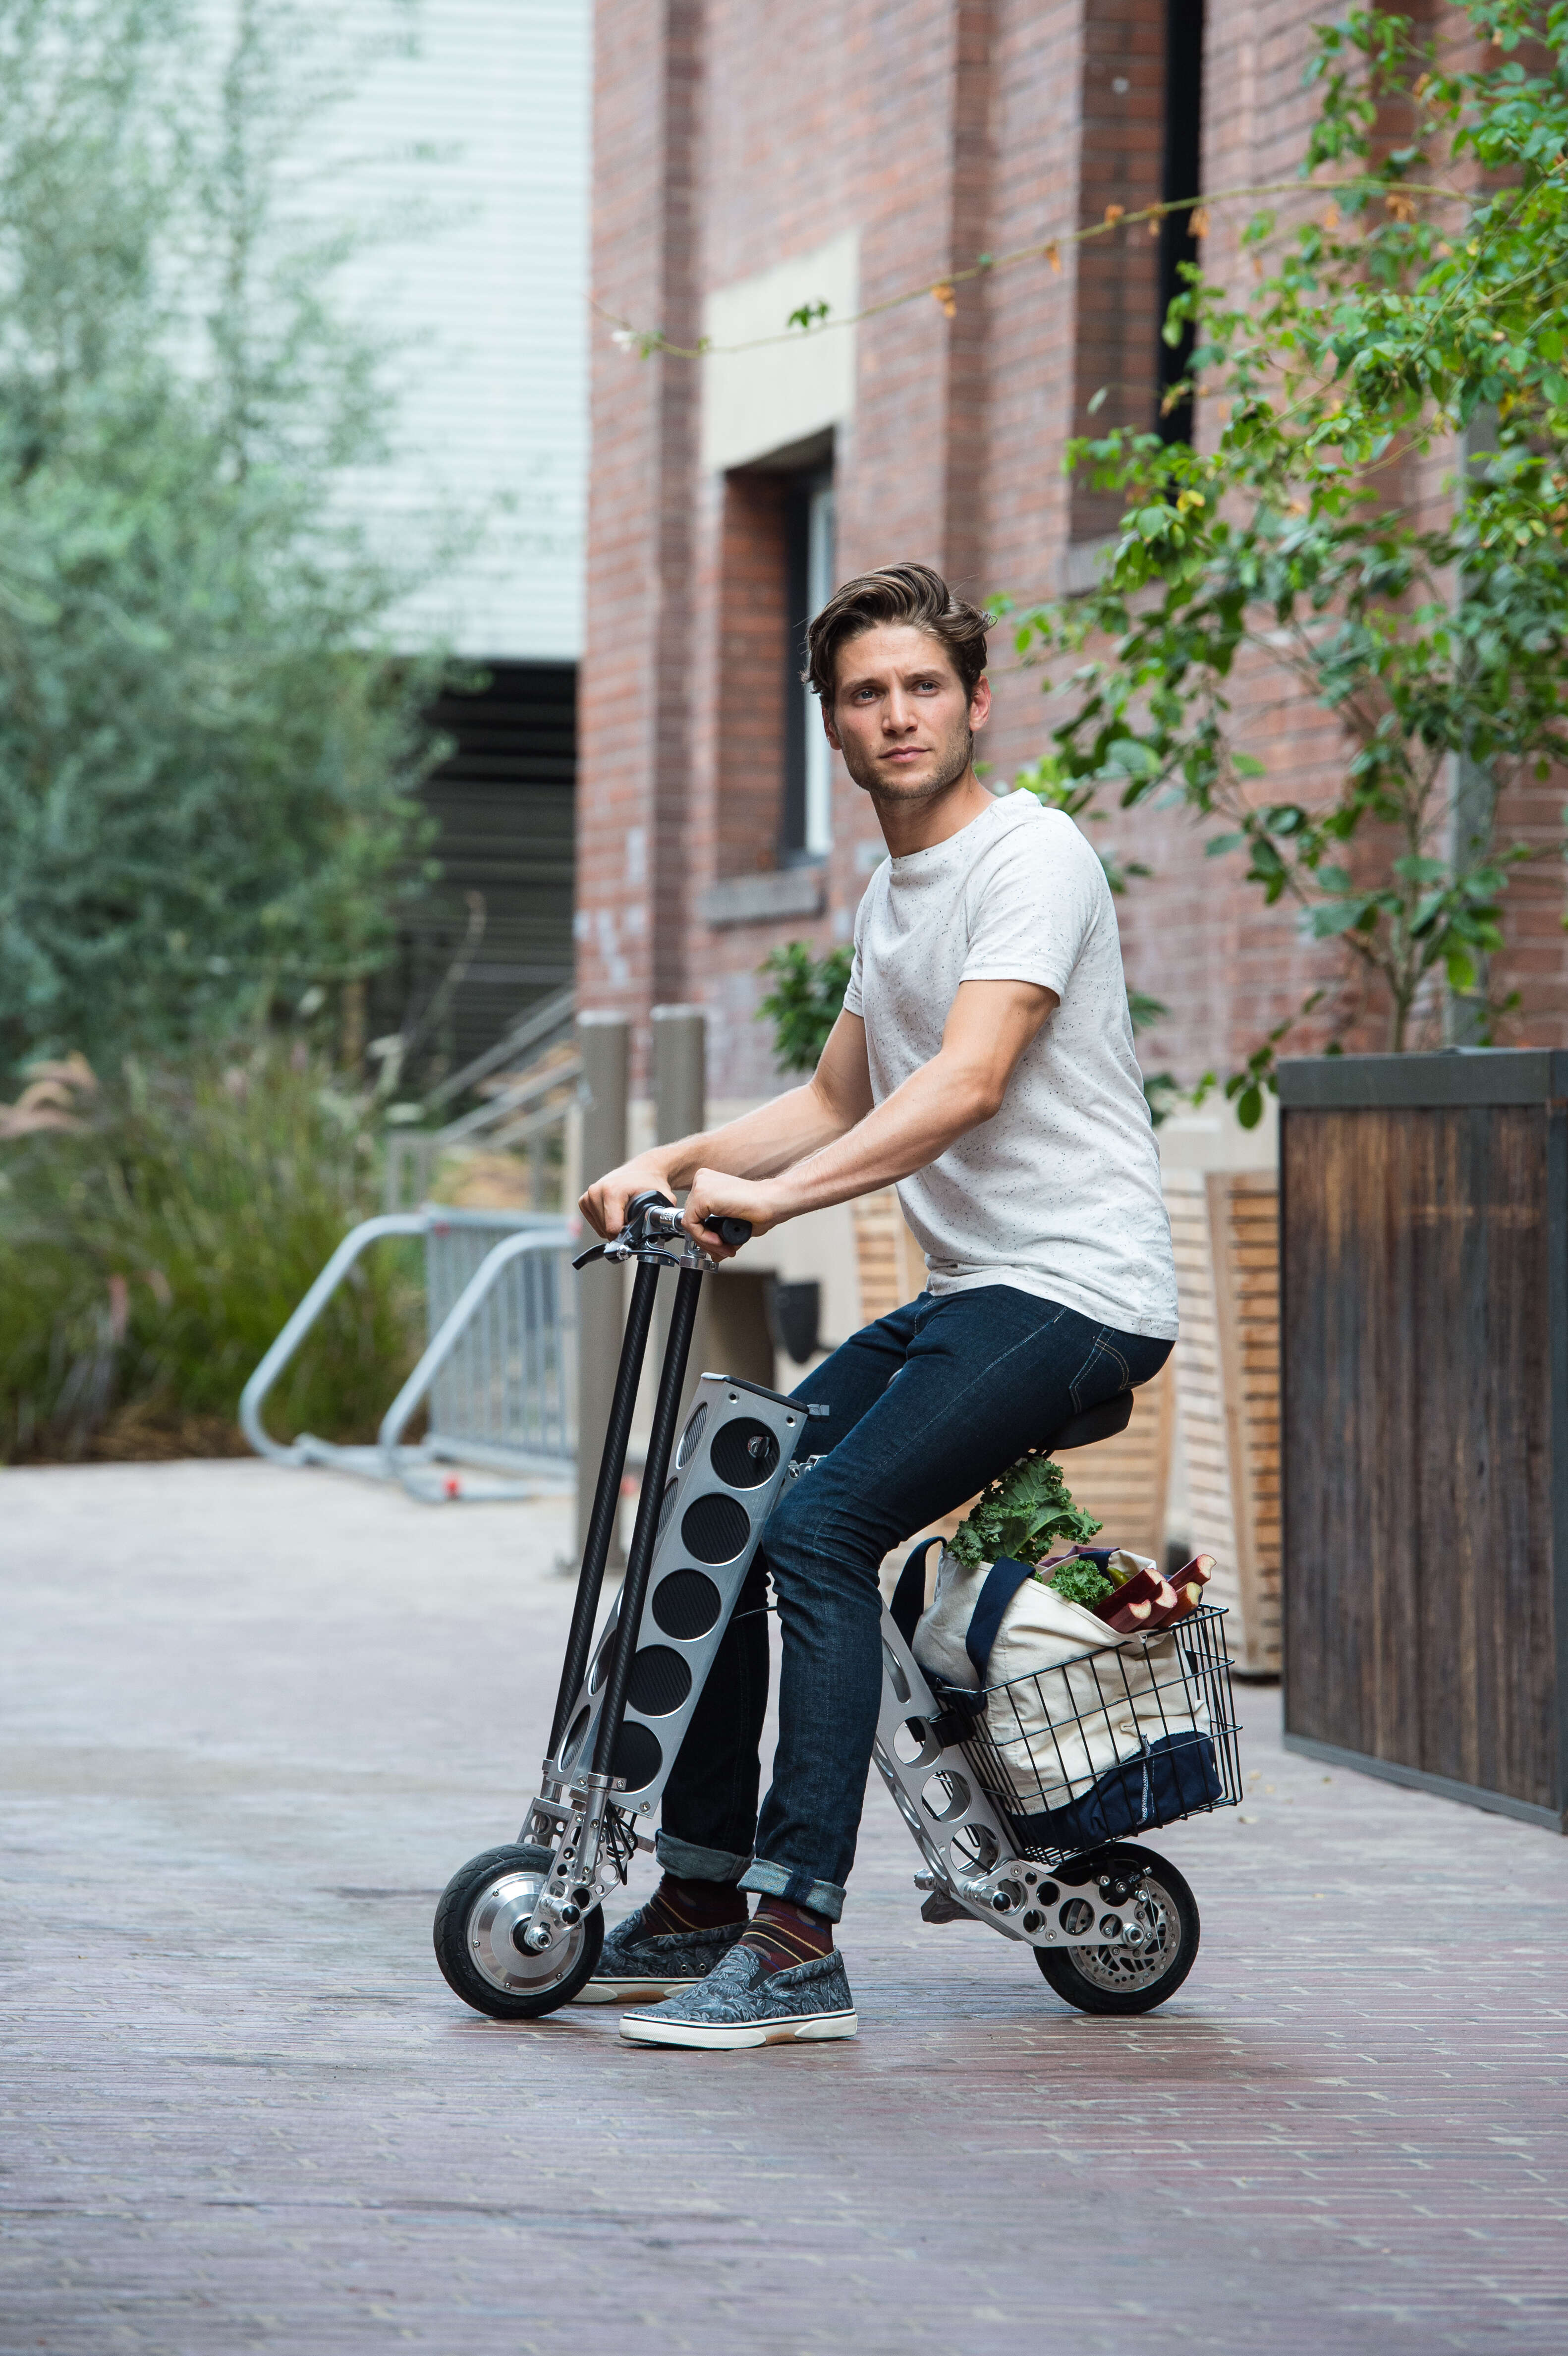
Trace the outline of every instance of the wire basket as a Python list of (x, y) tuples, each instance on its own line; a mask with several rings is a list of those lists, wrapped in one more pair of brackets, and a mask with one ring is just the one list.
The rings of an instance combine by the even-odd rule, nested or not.
[(964, 1697), (976, 1714), (961, 1748), (976, 1781), (1007, 1823), (1021, 1855), (1052, 1868), (1118, 1838), (1238, 1803), (1241, 1795), (1231, 1667), (1222, 1632), (1225, 1607), (1209, 1605), (1188, 1614), (1170, 1629), (1099, 1650)]

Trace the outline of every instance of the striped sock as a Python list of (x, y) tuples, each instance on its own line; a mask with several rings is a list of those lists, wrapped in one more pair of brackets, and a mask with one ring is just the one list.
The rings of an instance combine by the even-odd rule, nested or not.
[(830, 1954), (833, 1944), (833, 1925), (826, 1916), (769, 1894), (761, 1899), (755, 1916), (737, 1945), (752, 1949), (762, 1956), (766, 1972), (770, 1975)]
[(728, 1926), (747, 1921), (746, 1895), (736, 1885), (680, 1878), (665, 1872), (655, 1893), (643, 1909), (645, 1935), (671, 1935)]

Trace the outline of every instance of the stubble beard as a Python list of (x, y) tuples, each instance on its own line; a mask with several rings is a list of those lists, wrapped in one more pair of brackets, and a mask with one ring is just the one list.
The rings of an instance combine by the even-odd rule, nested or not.
[(967, 722), (940, 750), (937, 775), (919, 783), (904, 786), (879, 774), (873, 759), (862, 760), (846, 738), (841, 740), (841, 752), (853, 781), (869, 793), (875, 802), (882, 802), (901, 810), (937, 800), (961, 779), (972, 765), (974, 735)]

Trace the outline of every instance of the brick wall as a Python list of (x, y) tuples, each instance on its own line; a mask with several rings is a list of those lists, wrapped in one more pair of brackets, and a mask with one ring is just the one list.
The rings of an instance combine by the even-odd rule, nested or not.
[[(680, 842), (690, 711), (688, 581), (693, 564), (696, 381), (689, 366), (662, 359), (628, 362), (597, 334), (591, 376), (592, 469), (585, 657), (580, 683), (583, 756), (579, 792), (577, 966), (584, 1002), (639, 1009), (677, 995), (688, 905)], [(596, 13), (594, 294), (602, 309), (694, 339), (701, 225), (693, 183), (702, 83), (697, 0), (601, 0)]]
[[(604, 310), (694, 341), (703, 296), (855, 230), (865, 305), (1159, 194), (1165, 9), (1144, 0), (873, 0), (832, 8), (790, 0), (598, 0), (594, 294)], [(839, 767), (822, 913), (712, 929), (698, 903), (718, 879), (768, 870), (777, 847), (784, 658), (779, 487), (763, 475), (702, 476), (697, 436), (703, 364), (628, 355), (595, 326), (587, 653), (584, 667), (578, 953), (583, 1001), (627, 1007), (639, 1021), (658, 1000), (690, 999), (710, 1011), (710, 1089), (719, 1098), (763, 1094), (778, 1085), (756, 1009), (758, 962), (777, 942), (846, 938), (879, 837), (866, 804)], [(939, 562), (966, 589), (1027, 598), (1065, 586), (1069, 550), (1108, 520), (1061, 477), (1061, 451), (1100, 384), (1112, 387), (1101, 418), (1142, 420), (1154, 409), (1158, 243), (1140, 228), (958, 288), (950, 310), (926, 296), (867, 319), (855, 333), (855, 407), (836, 431), (839, 575), (903, 554)], [(1302, 943), (1287, 909), (1266, 910), (1233, 860), (1212, 862), (1180, 814), (1114, 814), (1100, 836), (1156, 869), (1121, 905), (1130, 980), (1172, 1010), (1143, 1044), (1145, 1064), (1187, 1077), (1239, 1057), (1338, 966), (1333, 951)], [(1209, 189), (1292, 177), (1314, 106), (1301, 81), (1314, 10), (1305, 0), (1209, 0), (1203, 179)], [(1544, 862), (1515, 883), (1499, 984), (1522, 991), (1521, 1036), (1568, 1042), (1562, 867)], [(1273, 798), (1305, 789), (1344, 755), (1338, 730), (1262, 658), (1241, 665), (1233, 699)], [(993, 641), (994, 719), (983, 749), (1000, 777), (1041, 749), (1048, 713), (1002, 630)], [(1503, 826), (1554, 842), (1561, 788), (1520, 786), (1504, 800)], [(1243, 204), (1214, 209), (1204, 261), (1210, 273), (1240, 284)], [(1381, 1044), (1370, 1014), (1351, 1041)], [(1441, 465), (1417, 487), (1437, 494)]]

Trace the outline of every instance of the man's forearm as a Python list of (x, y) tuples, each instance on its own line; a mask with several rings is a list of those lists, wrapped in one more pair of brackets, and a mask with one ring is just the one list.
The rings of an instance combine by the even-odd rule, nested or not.
[(788, 1216), (841, 1203), (895, 1183), (932, 1163), (953, 1141), (998, 1110), (997, 1098), (986, 1080), (961, 1060), (938, 1055), (858, 1123), (788, 1166), (778, 1183), (789, 1200)]
[(717, 1129), (655, 1148), (649, 1158), (661, 1164), (671, 1189), (686, 1189), (699, 1166), (717, 1170), (740, 1178), (768, 1179), (842, 1136), (847, 1125), (810, 1082)]

